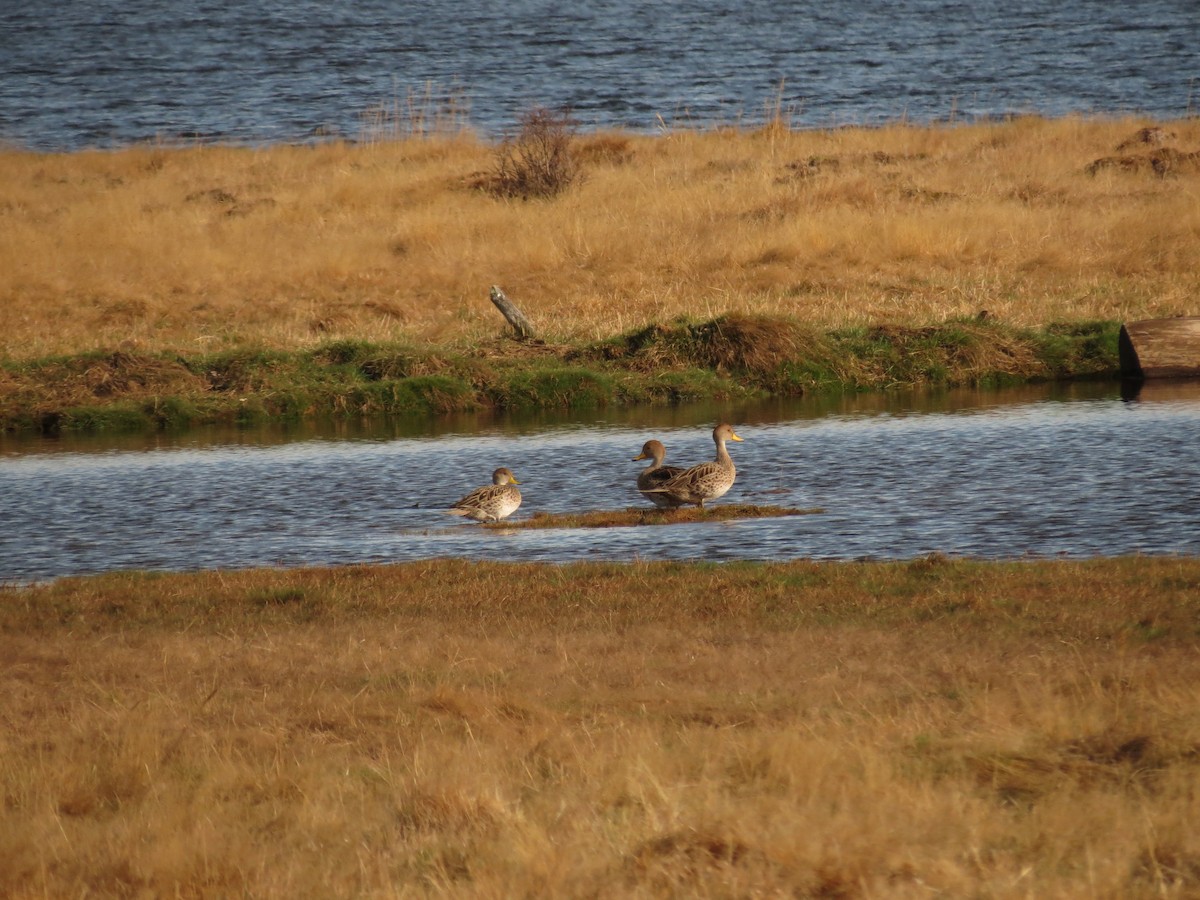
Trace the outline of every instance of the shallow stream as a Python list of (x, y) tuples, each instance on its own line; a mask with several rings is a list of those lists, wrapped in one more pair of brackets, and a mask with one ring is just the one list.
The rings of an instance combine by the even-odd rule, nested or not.
[[(503, 417), (473, 416), (434, 421), (232, 431), (206, 430), (150, 437), (0, 440), (0, 581), (22, 581), (122, 569), (180, 570), (389, 562), (438, 557), (540, 561), (663, 559), (909, 559), (932, 553), (993, 559), (1200, 553), (1200, 385), (1150, 385), (1134, 398), (1108, 383), (1029, 387), (1016, 390), (824, 397), (756, 405), (609, 410), (570, 416)], [(447, 516), (441, 511), (505, 464), (520, 477), (525, 500), (514, 521), (538, 511), (565, 512), (647, 506), (635, 490), (636, 456), (645, 440), (656, 436), (668, 446), (668, 463), (687, 465), (712, 457), (711, 429), (717, 419), (731, 420), (744, 442), (730, 446), (739, 470), (736, 484), (723, 501), (821, 510), (804, 516), (635, 528), (493, 530)]]

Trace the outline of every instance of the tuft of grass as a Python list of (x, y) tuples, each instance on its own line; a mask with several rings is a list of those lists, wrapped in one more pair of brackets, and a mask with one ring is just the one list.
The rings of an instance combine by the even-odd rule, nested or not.
[(420, 90), (409, 86), (403, 97), (395, 96), (389, 101), (366, 110), (361, 117), (359, 141), (370, 144), (400, 140), (435, 139), (451, 139), (470, 133), (469, 101), (464, 90), (458, 87), (444, 88), (428, 80)]
[(1111, 375), (1111, 348), (1119, 335), (1120, 323), (1114, 322), (1055, 323), (1032, 337), (1039, 360), (1050, 374), (1055, 376), (1068, 372), (1078, 375)]
[(629, 358), (639, 367), (646, 370), (684, 365), (751, 374), (761, 377), (768, 376), (812, 347), (818, 339), (815, 335), (806, 334), (795, 321), (777, 316), (731, 313), (703, 322), (693, 322), (682, 316), (668, 325), (653, 324), (629, 333), (618, 341), (601, 345), (600, 352), (611, 358)]
[(545, 366), (527, 369), (520, 369), (510, 372), (506, 378), (492, 388), (491, 394), (496, 406), (503, 408), (593, 408), (606, 405), (614, 399), (613, 383), (609, 377), (595, 370), (579, 367)]

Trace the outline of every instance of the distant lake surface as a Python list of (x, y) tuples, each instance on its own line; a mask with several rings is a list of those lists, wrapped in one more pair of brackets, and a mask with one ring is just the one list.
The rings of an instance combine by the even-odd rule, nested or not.
[(411, 95), (418, 113), (441, 114), (494, 138), (514, 129), (522, 113), (535, 105), (570, 109), (584, 130), (618, 127), (641, 133), (677, 126), (754, 125), (779, 108), (797, 128), (996, 117), (1012, 113), (1183, 116), (1200, 109), (1200, 10), (1194, 0), (1145, 0), (1133, 4), (1097, 0), (965, 2), (946, 0), (783, 2), (776, 0), (685, 0), (670, 3), (618, 0), (573, 4), (526, 0), (468, 0), (450, 5), (376, 0), (344, 4), (319, 0), (72, 0), (66, 3), (0, 3), (0, 141), (42, 151), (109, 147), (150, 140), (297, 143), (333, 136), (370, 137), (400, 108), (401, 127), (415, 123), (406, 107)]

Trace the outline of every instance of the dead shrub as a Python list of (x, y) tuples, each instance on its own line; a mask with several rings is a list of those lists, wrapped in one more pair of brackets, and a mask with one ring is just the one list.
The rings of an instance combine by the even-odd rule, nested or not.
[(482, 186), (494, 195), (524, 199), (552, 198), (562, 193), (579, 179), (579, 167), (572, 148), (575, 124), (567, 113), (537, 107), (523, 114), (520, 131), (515, 138), (507, 139), (497, 148), (494, 169)]

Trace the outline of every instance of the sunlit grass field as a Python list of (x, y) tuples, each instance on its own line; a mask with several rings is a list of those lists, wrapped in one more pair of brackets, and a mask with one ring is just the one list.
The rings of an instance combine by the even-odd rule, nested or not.
[[(451, 561), (321, 570), (109, 575), (0, 589), (0, 896), (361, 897), (1197, 897), (1200, 879), (1200, 560), (1167, 559), (982, 563), (934, 558), (906, 563), (507, 565)], [(782, 127), (575, 136), (580, 180), (552, 199), (524, 200), (488, 192), (497, 149), (466, 131), (305, 147), (142, 147), (56, 156), (0, 149), (0, 361), (104, 350), (108, 361), (201, 377), (179, 361), (235, 350), (279, 368), (271, 352), (362, 348), (373, 371), (442, 378), (450, 360), (496, 344), (503, 325), (487, 294), (498, 283), (550, 342), (602, 342), (646, 324), (733, 316), (759, 355), (794, 350), (781, 319), (819, 329), (963, 322), (978, 330), (1195, 314), (1200, 275), (1200, 122), (1029, 118), (1001, 122), (798, 131)], [(35, 394), (28, 373), (70, 368), (79, 359), (5, 369), (8, 392)], [(123, 386), (87, 359), (85, 402)], [(166, 384), (139, 375), (134, 384), (156, 403)]]
[(110, 575), (0, 591), (0, 896), (507, 897), (1196, 897), (1200, 880), (1200, 561), (1174, 559), (977, 563), (930, 558), (907, 563), (538, 565), (441, 562), (325, 570)]
[(496, 165), (497, 147), (466, 130), (352, 143), (254, 148), (150, 146), (56, 155), (0, 150), (0, 356), (18, 360), (93, 349), (136, 348), (190, 353), (250, 345), (294, 349), (338, 338), (467, 345), (496, 335), (504, 323), (487, 298), (490, 285), (499, 284), (547, 338), (592, 340), (681, 315), (703, 320), (728, 312), (790, 316), (818, 328), (862, 324), (925, 324), (986, 313), (1015, 326), (1195, 314), (1200, 268), (1200, 119), (1150, 123), (1139, 120), (1028, 117), (996, 122), (800, 131), (777, 122), (759, 129), (669, 130), (657, 135), (577, 134), (571, 142), (580, 180), (557, 197), (533, 201), (500, 197), (481, 188)]

